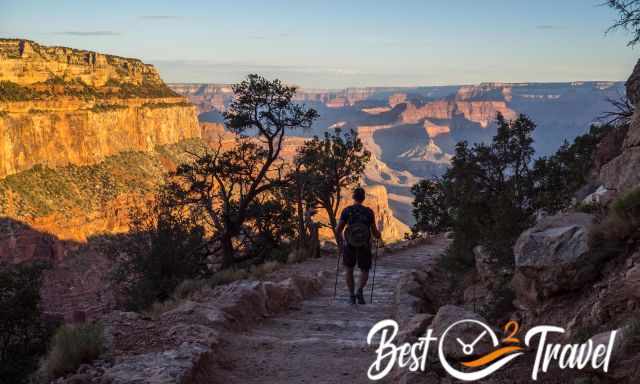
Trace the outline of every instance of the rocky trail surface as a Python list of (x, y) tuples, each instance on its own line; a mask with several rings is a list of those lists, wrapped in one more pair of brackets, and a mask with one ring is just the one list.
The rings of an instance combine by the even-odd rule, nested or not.
[[(411, 278), (411, 271), (427, 269), (446, 245), (444, 240), (436, 240), (431, 243), (387, 254), (379, 254), (377, 267), (373, 303), (369, 303), (370, 290), (366, 292), (367, 305), (349, 305), (348, 294), (344, 281), (344, 267), (341, 270), (336, 301), (333, 296), (334, 278), (326, 279), (319, 294), (288, 311), (268, 319), (250, 330), (226, 335), (218, 349), (219, 353), (208, 375), (211, 383), (262, 383), (369, 383), (366, 371), (375, 358), (374, 348), (367, 345), (366, 338), (370, 328), (377, 322), (384, 319), (396, 318), (404, 311), (411, 310), (397, 288)], [(299, 264), (302, 273), (324, 270), (335, 273), (336, 258), (323, 258)]]

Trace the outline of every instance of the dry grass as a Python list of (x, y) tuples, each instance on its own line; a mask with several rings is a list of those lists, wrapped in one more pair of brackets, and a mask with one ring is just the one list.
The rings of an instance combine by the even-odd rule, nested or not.
[(269, 274), (280, 268), (282, 264), (276, 261), (269, 261), (252, 267), (249, 273), (250, 277), (257, 279), (263, 279)]
[(81, 364), (88, 363), (97, 358), (102, 352), (104, 347), (103, 326), (99, 323), (89, 323), (76, 326), (62, 326), (56, 332), (53, 338), (51, 348), (45, 360), (43, 360), (41, 370), (47, 377), (52, 378), (59, 377), (75, 371)]
[(177, 308), (180, 304), (189, 299), (197, 292), (206, 287), (213, 287), (228, 284), (238, 280), (249, 279), (261, 280), (271, 273), (280, 268), (284, 264), (274, 261), (270, 261), (254, 266), (249, 269), (228, 269), (217, 272), (210, 279), (189, 279), (184, 281), (178, 285), (169, 299), (161, 302), (155, 302), (141, 313), (153, 319), (157, 319), (163, 314)]
[(611, 255), (622, 252), (629, 241), (640, 241), (640, 188), (636, 188), (621, 196), (613, 202), (606, 216), (591, 229), (589, 236), (589, 243), (596, 255), (600, 254), (604, 256)]

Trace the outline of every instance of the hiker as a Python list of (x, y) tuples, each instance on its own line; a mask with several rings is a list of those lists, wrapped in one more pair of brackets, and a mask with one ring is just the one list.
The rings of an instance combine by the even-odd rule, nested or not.
[[(357, 299), (358, 304), (365, 304), (363, 290), (367, 283), (369, 272), (372, 262), (371, 239), (372, 234), (377, 239), (381, 239), (381, 234), (377, 228), (374, 213), (371, 209), (363, 205), (365, 198), (365, 190), (359, 187), (354, 189), (352, 197), (353, 197), (354, 203), (343, 210), (341, 214), (337, 229), (339, 240), (343, 250), (343, 263), (346, 268), (346, 281), (350, 294), (350, 300), (351, 304), (355, 304)], [(354, 291), (354, 267), (357, 265), (361, 272), (357, 294)]]

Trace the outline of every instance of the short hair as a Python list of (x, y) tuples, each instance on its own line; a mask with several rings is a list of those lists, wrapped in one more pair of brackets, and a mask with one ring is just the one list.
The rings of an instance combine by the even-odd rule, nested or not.
[(353, 194), (352, 196), (355, 201), (359, 202), (363, 202), (365, 199), (366, 194), (364, 189), (360, 187), (358, 187), (353, 190)]

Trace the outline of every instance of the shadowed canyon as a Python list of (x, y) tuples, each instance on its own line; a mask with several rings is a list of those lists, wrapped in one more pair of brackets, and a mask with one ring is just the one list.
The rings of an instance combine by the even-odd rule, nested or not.
[[(495, 118), (497, 113), (502, 113), (508, 120), (524, 113), (539, 125), (534, 134), (534, 147), (538, 156), (546, 156), (557, 150), (564, 140), (571, 141), (577, 136), (586, 132), (610, 106), (609, 99), (618, 100), (624, 93), (624, 82), (576, 82), (572, 83), (486, 83), (477, 85), (403, 88), (350, 88), (342, 90), (325, 90), (301, 89), (296, 96), (297, 100), (318, 110), (321, 117), (310, 130), (291, 132), (302, 137), (309, 137), (336, 128), (356, 130), (373, 156), (366, 170), (366, 183), (385, 185), (389, 192), (390, 204), (397, 217), (407, 224), (412, 224), (410, 187), (419, 179), (442, 175), (454, 152), (456, 143), (463, 140), (472, 143), (489, 142), (496, 132)], [(231, 101), (233, 94), (231, 86), (215, 84), (168, 84), (171, 89), (184, 96), (197, 107), (199, 121), (222, 124), (222, 115)]]

